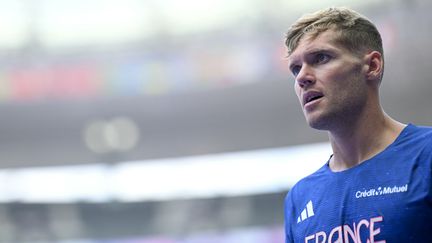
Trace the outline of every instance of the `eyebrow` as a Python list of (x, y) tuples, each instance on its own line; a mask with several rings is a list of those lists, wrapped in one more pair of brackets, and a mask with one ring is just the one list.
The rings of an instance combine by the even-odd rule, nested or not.
[(313, 48), (309, 50), (307, 50), (304, 54), (305, 56), (312, 55), (319, 53), (333, 53), (336, 51), (332, 48), (331, 48), (325, 47), (327, 48)]
[[(325, 47), (321, 47), (317, 48), (312, 48), (308, 50), (307, 50), (300, 56), (309, 56), (314, 55), (318, 53), (333, 53), (335, 52), (333, 48)], [(299, 55), (295, 56), (291, 59), (295, 61), (290, 61), (290, 57), (288, 57), (289, 66), (290, 70), (291, 68), (296, 65), (294, 63), (299, 59)]]

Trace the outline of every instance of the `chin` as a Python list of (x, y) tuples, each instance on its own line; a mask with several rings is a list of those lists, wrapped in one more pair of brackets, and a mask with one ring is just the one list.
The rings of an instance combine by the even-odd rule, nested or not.
[(309, 126), (312, 128), (319, 130), (329, 130), (329, 125), (326, 119), (324, 119), (321, 117), (306, 117), (306, 120)]
[(330, 130), (327, 128), (329, 127), (321, 123), (314, 123), (310, 122), (308, 123), (310, 127), (318, 130)]

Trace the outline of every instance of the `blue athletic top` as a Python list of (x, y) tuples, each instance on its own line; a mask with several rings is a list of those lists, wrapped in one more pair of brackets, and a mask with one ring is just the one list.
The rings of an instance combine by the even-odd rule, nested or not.
[(365, 161), (357, 166), (341, 172), (332, 172), (327, 164), (311, 175), (298, 182), (289, 192), (285, 200), (285, 222), (286, 242), (388, 242), (432, 242), (432, 127), (422, 127), (409, 124), (391, 145), (371, 159)]

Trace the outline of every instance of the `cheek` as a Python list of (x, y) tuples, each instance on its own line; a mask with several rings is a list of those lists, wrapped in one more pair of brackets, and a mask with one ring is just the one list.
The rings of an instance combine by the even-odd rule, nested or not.
[(341, 75), (334, 77), (334, 81), (328, 86), (331, 91), (330, 91), (333, 102), (337, 103), (341, 103), (350, 104), (353, 102), (358, 102), (358, 99), (365, 95), (365, 89), (362, 84), (362, 80), (360, 78), (353, 75)]
[(294, 90), (296, 94), (296, 95), (300, 101), (300, 88), (297, 84), (296, 82), (294, 85)]
[(354, 68), (340, 67), (337, 71), (327, 72), (327, 73), (323, 75), (326, 76), (322, 79), (325, 80), (327, 84), (326, 84), (328, 87), (331, 86), (331, 88), (335, 90), (340, 92), (347, 91), (359, 85), (360, 78), (360, 73)]

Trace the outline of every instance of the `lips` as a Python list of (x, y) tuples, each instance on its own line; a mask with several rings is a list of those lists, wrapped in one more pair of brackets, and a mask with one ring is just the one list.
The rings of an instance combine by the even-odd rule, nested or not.
[(313, 101), (323, 97), (324, 96), (321, 92), (315, 91), (309, 91), (305, 93), (304, 92), (303, 99), (303, 106), (304, 106), (309, 103)]

